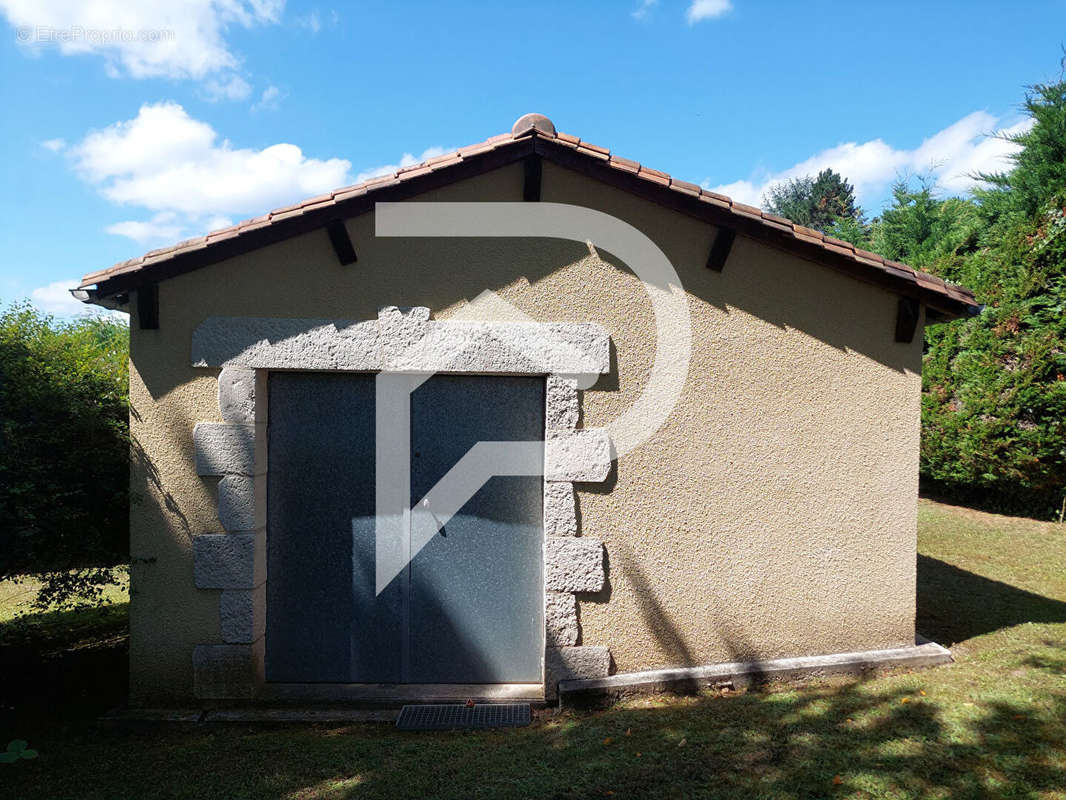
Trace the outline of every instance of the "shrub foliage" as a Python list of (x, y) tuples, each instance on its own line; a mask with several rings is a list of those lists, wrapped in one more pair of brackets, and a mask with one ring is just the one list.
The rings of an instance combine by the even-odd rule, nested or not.
[(986, 308), (978, 317), (928, 329), (924, 369), (922, 472), (927, 481), (967, 502), (1046, 517), (1060, 511), (1066, 487), (1066, 82), (1031, 87), (1024, 104), (1032, 125), (1024, 132), (1007, 137), (1019, 146), (1011, 172), (981, 176), (990, 187), (976, 192), (973, 204), (953, 198), (939, 203), (942, 225), (926, 266), (944, 277), (971, 287)]
[(38, 599), (40, 606), (98, 597), (102, 583), (109, 582), (111, 571), (100, 569), (128, 558), (128, 328), (103, 317), (90, 317), (62, 323), (27, 304), (15, 304), (0, 313), (0, 575), (5, 578), (28, 572), (48, 572)]

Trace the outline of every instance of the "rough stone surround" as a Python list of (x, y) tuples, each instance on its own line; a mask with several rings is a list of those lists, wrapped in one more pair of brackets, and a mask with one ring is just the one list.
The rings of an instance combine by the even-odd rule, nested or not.
[(219, 590), (219, 619), (222, 644), (213, 643), (196, 646), (193, 655), (195, 694), (202, 699), (252, 699), (264, 678), (266, 565), (266, 468), (267, 373), (236, 365), (222, 368), (218, 380), (218, 401), (223, 423), (198, 423), (193, 432), (197, 472), (203, 476), (221, 476), (218, 485), (218, 517), (223, 533), (204, 533), (193, 538), (194, 580), (197, 588)]
[(546, 375), (544, 509), (545, 641), (546, 696), (554, 699), (559, 680), (602, 677), (609, 673), (610, 657), (607, 647), (581, 645), (575, 593), (600, 591), (604, 585), (603, 546), (598, 540), (578, 536), (574, 482), (603, 482), (609, 474), (612, 454), (606, 430), (578, 430), (580, 403), (577, 376), (609, 372), (609, 336), (600, 326), (588, 323), (430, 321), (428, 309), (384, 307), (374, 322), (210, 317), (192, 333), (192, 365), (219, 368), (218, 401), (223, 423), (197, 423), (193, 432), (197, 472), (202, 476), (220, 476), (218, 518), (224, 533), (206, 533), (193, 538), (194, 576), (197, 588), (220, 590), (220, 643), (198, 645), (193, 654), (195, 693), (202, 699), (253, 699), (263, 682), (266, 571), (267, 377), (269, 369), (345, 371), (395, 371)]

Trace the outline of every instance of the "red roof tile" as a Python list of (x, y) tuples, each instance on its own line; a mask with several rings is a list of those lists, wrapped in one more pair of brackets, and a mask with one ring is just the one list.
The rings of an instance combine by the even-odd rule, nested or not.
[[(178, 244), (84, 275), (80, 288), (95, 287), (89, 302), (121, 292), (137, 284), (140, 273), (144, 282), (211, 263), (212, 247), (223, 246), (216, 261), (310, 229), (311, 223), (325, 225), (322, 214), (363, 213), (369, 209), (362, 197), (390, 187), (417, 184), (420, 177), (447, 173), (479, 158), (500, 160), (494, 153), (519, 146), (549, 159), (567, 154), (567, 159), (585, 159), (578, 163), (599, 165), (632, 190), (667, 203), (667, 196), (675, 196), (674, 207), (690, 198), (702, 202), (694, 210), (716, 225), (735, 225), (740, 233), (752, 235), (817, 260), (822, 252), (822, 260), (848, 267), (849, 274), (891, 281), (891, 285), (918, 296), (944, 313), (956, 315), (977, 310), (972, 292), (899, 263), (755, 208), (612, 153), (608, 149), (555, 130), (550, 120), (534, 115), (536, 119), (524, 117), (525, 124), (511, 132), (431, 158), (426, 162), (303, 201)], [(302, 228), (288, 228), (267, 240), (257, 234), (254, 239), (246, 235), (254, 231), (295, 222), (306, 217)], [(176, 260), (197, 251), (203, 255), (182, 268), (155, 273)], [(446, 179), (433, 177), (437, 184)], [(561, 145), (567, 150), (551, 150)], [(364, 204), (354, 209), (350, 203)], [(524, 153), (513, 153), (515, 160)]]

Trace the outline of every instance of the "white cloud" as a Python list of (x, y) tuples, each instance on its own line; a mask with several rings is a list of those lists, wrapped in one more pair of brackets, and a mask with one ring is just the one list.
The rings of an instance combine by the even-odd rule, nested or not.
[(725, 14), (732, 9), (732, 5), (731, 0), (693, 0), (686, 11), (686, 18), (689, 25), (692, 25), (704, 20), (716, 18)]
[(221, 140), (210, 124), (191, 118), (181, 106), (171, 102), (142, 106), (136, 117), (90, 133), (68, 151), (80, 178), (97, 187), (103, 196), (116, 204), (144, 208), (155, 213), (149, 220), (117, 222), (107, 230), (144, 242), (163, 237), (172, 240), (191, 233), (202, 233), (213, 227), (224, 227), (232, 217), (258, 214), (350, 183), (350, 161), (334, 158), (324, 160), (306, 157), (298, 146), (282, 142), (260, 150), (234, 147), (228, 140)]
[(66, 153), (78, 175), (113, 203), (145, 211), (143, 218), (119, 220), (105, 227), (108, 233), (124, 236), (146, 246), (157, 246), (231, 225), (232, 220), (259, 214), (324, 192), (390, 172), (448, 152), (444, 147), (430, 147), (417, 156), (406, 152), (397, 163), (367, 169), (352, 179), (350, 161), (336, 158), (318, 159), (305, 156), (298, 146), (284, 142), (261, 149), (239, 148), (223, 138), (207, 123), (190, 117), (181, 105), (169, 102), (141, 106), (136, 117), (87, 134), (81, 141), (67, 148)]
[[(714, 186), (710, 180), (704, 181), (704, 187), (727, 195), (743, 203), (759, 205), (770, 185), (786, 180), (814, 174), (828, 167), (841, 174), (853, 184), (860, 204), (878, 199), (896, 178), (910, 174), (929, 174), (949, 193), (965, 193), (973, 189), (977, 182), (970, 176), (976, 172), (1006, 171), (1010, 168), (1009, 155), (1017, 150), (1017, 146), (990, 135), (1002, 120), (982, 111), (970, 114), (925, 140), (915, 149), (895, 149), (879, 138), (862, 143), (849, 142), (824, 150), (785, 170), (777, 172), (762, 171), (745, 180)], [(1023, 131), (1031, 125), (1031, 120), (1024, 120), (1005, 129), (1007, 133)]]
[(372, 167), (359, 173), (356, 177), (355, 184), (395, 172), (402, 168), (412, 166), (450, 151), (448, 148), (435, 146), (426, 149), (421, 155), (417, 157), (410, 153), (404, 153), (398, 163)]
[(223, 100), (237, 101), (246, 99), (251, 93), (252, 87), (242, 78), (236, 75), (232, 75), (221, 79), (210, 78), (204, 84), (204, 89), (207, 99), (212, 102)]
[(647, 18), (653, 8), (658, 5), (659, 0), (641, 0), (640, 5), (635, 10), (631, 12), (631, 16), (635, 19), (640, 20)]
[(126, 75), (136, 78), (188, 78), (201, 80), (211, 75), (230, 75), (239, 67), (240, 59), (229, 48), (225, 35), (232, 26), (247, 28), (280, 22), (284, 0), (80, 0), (0, 0), (0, 10), (16, 30), (16, 41), (37, 52), (56, 47), (64, 55), (92, 54), (104, 58), (106, 74), (115, 77)]
[(78, 285), (78, 281), (57, 281), (42, 287), (33, 289), (31, 293), (31, 300), (40, 310), (46, 313), (62, 316), (72, 316), (87, 311), (87, 306), (72, 297), (69, 291)]
[(66, 141), (62, 138), (55, 138), (47, 140), (41, 142), (41, 147), (51, 152), (56, 153), (61, 152), (66, 146)]
[(206, 222), (205, 230), (209, 232), (230, 227), (233, 223), (232, 219), (224, 215), (215, 215), (208, 218)]
[(70, 294), (70, 290), (78, 286), (80, 281), (74, 280), (54, 281), (45, 286), (31, 290), (31, 301), (42, 312), (60, 317), (70, 317), (92, 315), (98, 315), (112, 317), (119, 321), (128, 320), (128, 315), (118, 311), (112, 311), (102, 312), (98, 307), (88, 305), (76, 299)]
[(174, 242), (180, 239), (185, 229), (174, 212), (160, 212), (147, 221), (138, 221), (132, 220), (115, 223), (106, 227), (105, 231), (110, 234), (124, 236), (144, 245), (152, 243), (162, 244), (168, 242)]
[(154, 210), (170, 210), (189, 215), (252, 213), (343, 185), (351, 164), (343, 159), (322, 160), (305, 157), (298, 146), (282, 142), (260, 150), (234, 148), (228, 140), (217, 141), (217, 134), (209, 124), (191, 118), (181, 106), (172, 102), (142, 106), (136, 118), (90, 133), (74, 150), (77, 168), (88, 181), (99, 185), (104, 196), (116, 203), (142, 206)]
[(263, 90), (259, 100), (251, 106), (251, 111), (273, 110), (277, 110), (284, 95), (276, 86), (272, 85)]

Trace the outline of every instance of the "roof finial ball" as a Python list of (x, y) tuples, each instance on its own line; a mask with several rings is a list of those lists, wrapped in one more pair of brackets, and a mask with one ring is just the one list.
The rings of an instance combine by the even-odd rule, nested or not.
[(556, 137), (556, 130), (554, 125), (550, 119), (542, 114), (530, 113), (522, 116), (515, 122), (512, 128), (512, 137), (517, 138), (536, 132), (552, 137)]

